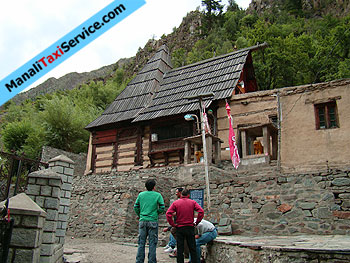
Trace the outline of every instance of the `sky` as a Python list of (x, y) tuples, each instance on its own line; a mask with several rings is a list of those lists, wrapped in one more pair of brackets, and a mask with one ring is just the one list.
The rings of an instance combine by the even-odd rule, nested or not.
[[(112, 0), (62, 0), (58, 1), (46, 0), (12, 0), (3, 2), (0, 11), (0, 81), (8, 75), (33, 58), (52, 44), (75, 28), (112, 2)], [(87, 72), (116, 62), (121, 58), (126, 58), (134, 56), (139, 48), (143, 48), (149, 39), (153, 38), (158, 39), (161, 35), (171, 33), (174, 27), (178, 27), (186, 14), (201, 6), (201, 0), (146, 0), (146, 4), (72, 56), (34, 83), (29, 88), (35, 87), (51, 77), (59, 78), (70, 72)], [(252, 0), (235, 0), (241, 8), (246, 9)], [(222, 4), (227, 4), (228, 0), (222, 0)]]

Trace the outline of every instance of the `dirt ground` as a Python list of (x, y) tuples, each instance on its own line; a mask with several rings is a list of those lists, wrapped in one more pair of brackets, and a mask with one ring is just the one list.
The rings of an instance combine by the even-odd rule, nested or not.
[[(136, 261), (137, 248), (137, 244), (123, 244), (115, 242), (109, 242), (102, 240), (91, 239), (85, 238), (76, 238), (66, 237), (64, 248), (65, 253), (64, 257), (65, 257), (67, 263), (129, 263)], [(164, 248), (159, 246), (157, 249), (157, 262), (162, 262), (173, 263), (177, 262), (175, 258), (170, 258), (168, 253), (163, 252)], [(147, 262), (148, 248), (146, 246), (146, 258), (145, 262)]]

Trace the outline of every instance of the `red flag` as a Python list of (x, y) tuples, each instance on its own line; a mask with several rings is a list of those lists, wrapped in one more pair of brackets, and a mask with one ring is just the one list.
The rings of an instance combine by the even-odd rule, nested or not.
[(236, 170), (238, 167), (240, 162), (240, 158), (239, 156), (235, 138), (235, 134), (232, 125), (231, 114), (230, 112), (231, 110), (229, 105), (226, 101), (226, 110), (228, 115), (229, 121), (229, 141), (230, 155), (233, 165), (235, 168)]

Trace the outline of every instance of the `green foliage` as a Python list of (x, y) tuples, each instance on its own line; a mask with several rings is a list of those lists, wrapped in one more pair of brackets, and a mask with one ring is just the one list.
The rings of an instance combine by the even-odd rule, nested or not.
[(4, 111), (0, 133), (1, 143), (7, 151), (14, 151), (19, 154), (24, 153), (27, 157), (34, 158), (39, 158), (42, 146), (46, 145), (68, 151), (78, 153), (87, 151), (89, 136), (89, 132), (84, 129), (84, 127), (99, 116), (102, 112), (115, 98), (125, 87), (129, 79), (125, 79), (124, 72), (122, 69), (117, 69), (109, 80), (105, 82), (99, 81), (88, 83), (72, 90), (55, 92), (56, 93), (38, 96), (35, 101), (27, 101), (18, 106), (10, 101)]
[(178, 67), (184, 66), (186, 63), (186, 50), (184, 48), (180, 48), (175, 50), (172, 52), (172, 63), (175, 68)]
[(87, 107), (81, 107), (74, 105), (74, 103), (69, 97), (63, 97), (61, 98), (57, 97), (52, 100), (46, 102), (44, 111), (41, 116), (43, 121), (43, 125), (46, 131), (46, 137), (45, 139), (48, 145), (57, 148), (72, 152), (85, 152), (87, 149), (87, 145), (89, 137), (89, 133), (84, 128), (87, 124), (93, 120), (94, 116), (93, 112), (88, 111)]
[(18, 121), (10, 123), (4, 128), (4, 129), (2, 133), (3, 141), (5, 147), (7, 151), (15, 152), (19, 154), (23, 152), (23, 146), (30, 135), (33, 131), (33, 127), (31, 125), (29, 121)]
[[(172, 50), (172, 62), (175, 68), (231, 52), (236, 48), (240, 49), (255, 45), (259, 43), (267, 42), (269, 47), (252, 53), (256, 77), (259, 89), (264, 90), (331, 80), (342, 78), (350, 78), (350, 16), (343, 18), (328, 16), (321, 18), (310, 18), (301, 11), (301, 0), (283, 0), (279, 2), (282, 10), (275, 6), (275, 11), (260, 15), (247, 13), (239, 8), (234, 0), (229, 0), (229, 5), (226, 13), (222, 14), (222, 7), (219, 1), (202, 1), (207, 10), (202, 14), (202, 38), (195, 43), (190, 51), (183, 48)], [(3, 107), (0, 132), (0, 143), (9, 151), (13, 150), (19, 153), (23, 153), (32, 158), (38, 158), (42, 145), (47, 145), (78, 153), (87, 149), (89, 134), (84, 128), (90, 122), (99, 116), (124, 88), (128, 82), (122, 69), (117, 69), (109, 79), (92, 81), (69, 91), (62, 91), (37, 97), (36, 101), (27, 101), (19, 105), (9, 102)], [(175, 43), (168, 43), (171, 50)]]
[(202, 28), (205, 34), (209, 33), (214, 27), (216, 23), (220, 20), (223, 8), (223, 5), (221, 5), (221, 0), (216, 1), (214, 0), (202, 0), (202, 5), (205, 6), (205, 10), (202, 23)]

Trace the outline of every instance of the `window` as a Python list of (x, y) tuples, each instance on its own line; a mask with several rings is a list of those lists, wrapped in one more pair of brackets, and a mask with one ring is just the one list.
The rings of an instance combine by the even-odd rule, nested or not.
[(338, 122), (337, 109), (335, 100), (330, 102), (319, 104), (315, 104), (316, 125), (316, 129), (324, 129), (335, 128), (339, 127)]
[(153, 133), (159, 134), (158, 135), (158, 140), (162, 140), (178, 138), (182, 138), (192, 136), (192, 128), (189, 124), (185, 123), (186, 124), (175, 124), (170, 126), (166, 126), (158, 127), (153, 129)]

